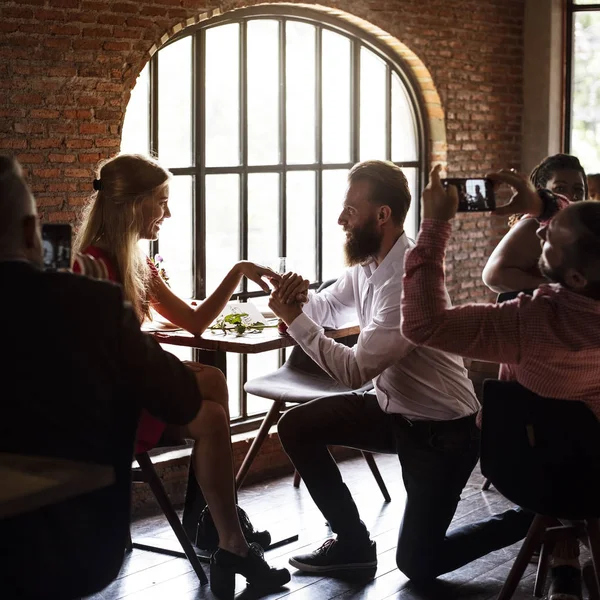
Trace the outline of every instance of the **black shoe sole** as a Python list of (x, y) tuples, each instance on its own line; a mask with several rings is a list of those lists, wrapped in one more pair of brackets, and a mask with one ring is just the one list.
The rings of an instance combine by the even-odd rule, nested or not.
[(327, 575), (334, 577), (343, 577), (370, 578), (374, 578), (377, 568), (377, 561), (366, 563), (352, 563), (341, 565), (319, 566), (311, 565), (297, 561), (293, 558), (289, 558), (289, 564), (302, 572)]

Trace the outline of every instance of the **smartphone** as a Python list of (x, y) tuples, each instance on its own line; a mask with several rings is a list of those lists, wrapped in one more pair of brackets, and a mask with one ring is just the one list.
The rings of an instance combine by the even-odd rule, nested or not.
[(71, 257), (72, 227), (70, 224), (54, 223), (44, 223), (41, 228), (42, 232), (43, 264), (44, 270), (51, 271), (71, 270)]
[(441, 180), (444, 187), (451, 185), (457, 186), (458, 191), (459, 201), (458, 212), (482, 212), (495, 210), (496, 206), (494, 187), (492, 180), (485, 178), (449, 178)]

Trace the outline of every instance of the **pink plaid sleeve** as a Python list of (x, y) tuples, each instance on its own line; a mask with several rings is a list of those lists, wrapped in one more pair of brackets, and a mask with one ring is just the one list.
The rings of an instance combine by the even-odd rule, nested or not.
[(402, 305), (402, 334), (415, 344), (422, 345), (470, 358), (495, 362), (517, 364), (520, 360), (521, 350), (519, 307), (522, 300), (518, 299), (500, 304), (469, 304), (453, 307), (447, 297), (444, 276), (444, 266), (445, 248), (451, 233), (451, 224), (445, 221), (424, 219), (416, 244), (406, 255)]

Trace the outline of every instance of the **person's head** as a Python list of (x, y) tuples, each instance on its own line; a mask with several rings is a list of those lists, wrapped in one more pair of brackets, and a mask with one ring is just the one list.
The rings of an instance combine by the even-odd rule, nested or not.
[(587, 175), (588, 195), (588, 199), (596, 201), (600, 201), (600, 173), (596, 173)]
[(534, 168), (529, 176), (536, 189), (547, 189), (557, 194), (565, 196), (569, 201), (574, 202), (587, 199), (588, 194), (586, 174), (577, 157), (566, 154), (556, 154), (547, 157)]
[(348, 173), (348, 183), (343, 208), (338, 221), (346, 233), (345, 253), (347, 262), (350, 266), (361, 263), (378, 253), (385, 235), (402, 233), (406, 215), (410, 206), (411, 198), (407, 180), (401, 169), (391, 162), (374, 160), (357, 163)]
[(148, 313), (147, 294), (147, 270), (144, 257), (140, 255), (138, 241), (142, 239), (152, 240), (157, 238), (162, 221), (170, 216), (168, 198), (170, 173), (155, 160), (147, 156), (134, 154), (119, 154), (98, 164), (97, 177), (94, 181), (95, 192), (84, 209), (80, 226), (74, 242), (74, 251), (81, 252), (91, 245), (99, 246), (111, 254), (114, 258), (126, 298), (131, 302), (140, 317)]
[(23, 177), (20, 166), (16, 159), (5, 156), (0, 156), (0, 259), (24, 259), (41, 266), (43, 262), (43, 254), (41, 236), (35, 201)]
[(537, 233), (541, 240), (542, 252), (539, 261), (539, 269), (545, 277), (583, 295), (600, 300), (600, 204), (592, 202), (572, 204), (556, 215), (548, 224), (539, 228)]

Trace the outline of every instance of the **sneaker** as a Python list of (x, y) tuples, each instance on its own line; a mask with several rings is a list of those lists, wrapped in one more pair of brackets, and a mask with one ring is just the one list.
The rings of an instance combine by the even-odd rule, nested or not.
[(314, 552), (307, 554), (295, 556), (289, 559), (289, 563), (298, 570), (311, 573), (340, 574), (350, 571), (367, 576), (374, 577), (377, 565), (376, 543), (370, 540), (365, 546), (352, 546), (340, 543), (338, 539), (328, 539)]
[(581, 570), (572, 566), (565, 565), (551, 568), (551, 582), (547, 600), (582, 600)]
[(249, 548), (248, 554), (245, 558), (219, 548), (212, 554), (210, 562), (210, 587), (214, 595), (221, 600), (233, 600), (235, 593), (235, 576), (237, 572), (245, 577), (248, 586), (260, 591), (275, 590), (287, 584), (292, 577), (286, 568), (279, 569), (270, 567), (264, 559), (264, 554), (262, 549), (258, 544), (252, 543)]
[[(219, 540), (218, 534), (208, 507), (206, 507), (201, 513), (198, 524), (195, 544), (197, 548), (212, 552), (217, 549)], [(271, 542), (271, 534), (267, 531), (257, 531), (252, 524), (247, 514), (241, 507), (237, 506), (238, 517), (242, 530), (246, 539), (249, 544), (256, 543), (260, 545), (262, 549), (267, 549)]]

